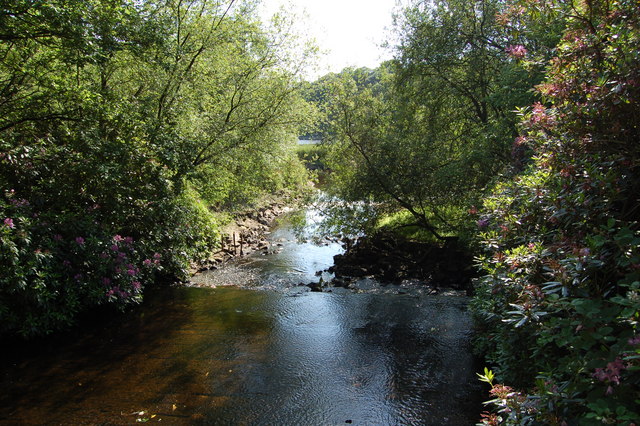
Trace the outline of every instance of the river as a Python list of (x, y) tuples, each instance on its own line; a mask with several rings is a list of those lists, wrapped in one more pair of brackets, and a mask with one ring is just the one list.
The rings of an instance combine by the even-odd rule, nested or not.
[(139, 309), (93, 326), (90, 333), (78, 331), (39, 343), (3, 348), (0, 370), (0, 424), (129, 424), (142, 422), (176, 424), (336, 425), (341, 424), (376, 425), (473, 425), (479, 419), (481, 387), (475, 373), (480, 369), (470, 352), (471, 319), (467, 309), (467, 298), (459, 295), (427, 295), (416, 285), (381, 287), (365, 281), (355, 290), (339, 289), (318, 293), (297, 284), (319, 279), (314, 272), (330, 267), (332, 256), (343, 249), (335, 242), (327, 241), (321, 246), (295, 240), (289, 226), (283, 225), (271, 234), (272, 248), (268, 254), (258, 253), (215, 271), (195, 277), (191, 287), (171, 287), (151, 295)]

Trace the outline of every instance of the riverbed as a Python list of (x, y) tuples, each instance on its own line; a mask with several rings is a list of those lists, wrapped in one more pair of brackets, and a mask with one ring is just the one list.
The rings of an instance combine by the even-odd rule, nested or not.
[(0, 370), (0, 424), (128, 424), (146, 422), (177, 424), (335, 425), (340, 424), (381, 425), (474, 425), (481, 410), (481, 387), (475, 373), (480, 369), (470, 351), (471, 318), (467, 310), (467, 298), (459, 295), (429, 295), (414, 284), (406, 287), (370, 285), (370, 291), (339, 289), (311, 293), (303, 282), (320, 278), (315, 272), (327, 269), (333, 255), (343, 249), (336, 241), (327, 240), (320, 244), (296, 240), (287, 224), (273, 230), (270, 249), (195, 278), (191, 287), (170, 287), (151, 295), (139, 309), (96, 325), (90, 332), (83, 331), (33, 345), (4, 348)]

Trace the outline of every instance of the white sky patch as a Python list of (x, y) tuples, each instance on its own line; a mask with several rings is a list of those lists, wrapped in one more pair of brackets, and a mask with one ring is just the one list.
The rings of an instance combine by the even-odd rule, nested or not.
[(302, 17), (300, 24), (326, 53), (320, 60), (319, 69), (310, 76), (314, 78), (330, 72), (338, 72), (347, 66), (376, 68), (382, 61), (391, 59), (392, 54), (379, 46), (387, 39), (387, 33), (392, 27), (392, 16), (397, 0), (263, 0), (259, 11), (266, 22), (282, 5), (288, 11)]

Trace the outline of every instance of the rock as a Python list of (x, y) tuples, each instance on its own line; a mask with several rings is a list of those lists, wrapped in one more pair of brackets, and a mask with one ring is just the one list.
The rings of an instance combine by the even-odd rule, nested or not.
[(396, 283), (406, 279), (416, 279), (428, 283), (433, 286), (441, 287), (445, 286), (457, 289), (470, 289), (470, 281), (474, 274), (474, 270), (471, 266), (473, 261), (472, 256), (457, 244), (455, 239), (448, 240), (443, 244), (425, 243), (406, 240), (394, 235), (382, 233), (374, 236), (360, 238), (355, 244), (347, 243), (347, 251), (343, 254), (334, 256), (334, 266), (329, 269), (338, 278), (372, 276), (381, 282)]
[(322, 282), (313, 282), (306, 285), (311, 289), (312, 292), (322, 292)]

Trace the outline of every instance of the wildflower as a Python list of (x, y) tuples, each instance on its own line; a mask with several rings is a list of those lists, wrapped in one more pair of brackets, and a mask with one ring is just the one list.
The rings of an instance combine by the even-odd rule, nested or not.
[(513, 391), (514, 390), (510, 387), (505, 385), (499, 384), (497, 384), (493, 386), (493, 387), (490, 391), (491, 394), (496, 396), (502, 399), (504, 399), (508, 398)]
[(128, 244), (132, 244), (134, 240), (133, 239), (132, 237), (125, 237), (124, 240), (125, 243)]
[(505, 50), (508, 55), (514, 58), (519, 59), (523, 58), (527, 55), (527, 50), (524, 46), (520, 45), (510, 45), (512, 46), (508, 46)]
[(160, 259), (161, 257), (162, 256), (158, 253), (155, 253), (153, 256), (154, 259)]
[(139, 290), (141, 289), (141, 283), (138, 281), (133, 281), (131, 284), (133, 289), (138, 291)]
[(484, 228), (485, 227), (489, 224), (489, 220), (487, 219), (481, 219), (476, 222), (478, 227), (480, 228)]
[(55, 234), (53, 237), (54, 241), (62, 241), (63, 238), (62, 235), (58, 234)]
[(11, 229), (15, 228), (15, 226), (12, 219), (10, 218), (5, 218), (4, 221), (4, 225)]
[(472, 206), (468, 211), (469, 214), (474, 215), (478, 213), (478, 209), (474, 206)]
[(76, 243), (81, 246), (84, 245), (85, 241), (83, 237), (76, 237), (75, 240)]
[(134, 269), (128, 269), (127, 271), (128, 275), (133, 276), (137, 275), (136, 274), (136, 270)]
[(634, 345), (632, 346), (639, 345), (640, 345), (640, 335), (638, 335), (634, 337), (629, 339), (628, 342), (629, 345)]
[(152, 262), (150, 259), (145, 259), (143, 262), (144, 265), (146, 266), (150, 266)]
[(626, 367), (623, 362), (620, 358), (617, 358), (613, 361), (608, 363), (605, 368), (596, 368), (592, 376), (598, 380), (602, 382), (606, 382), (611, 383), (618, 385), (620, 384), (620, 374)]
[(114, 241), (119, 242), (124, 240), (124, 238), (123, 237), (119, 235), (115, 235), (113, 238)]
[(110, 249), (113, 251), (118, 251), (119, 249), (119, 248), (117, 244), (114, 244), (110, 246)]

